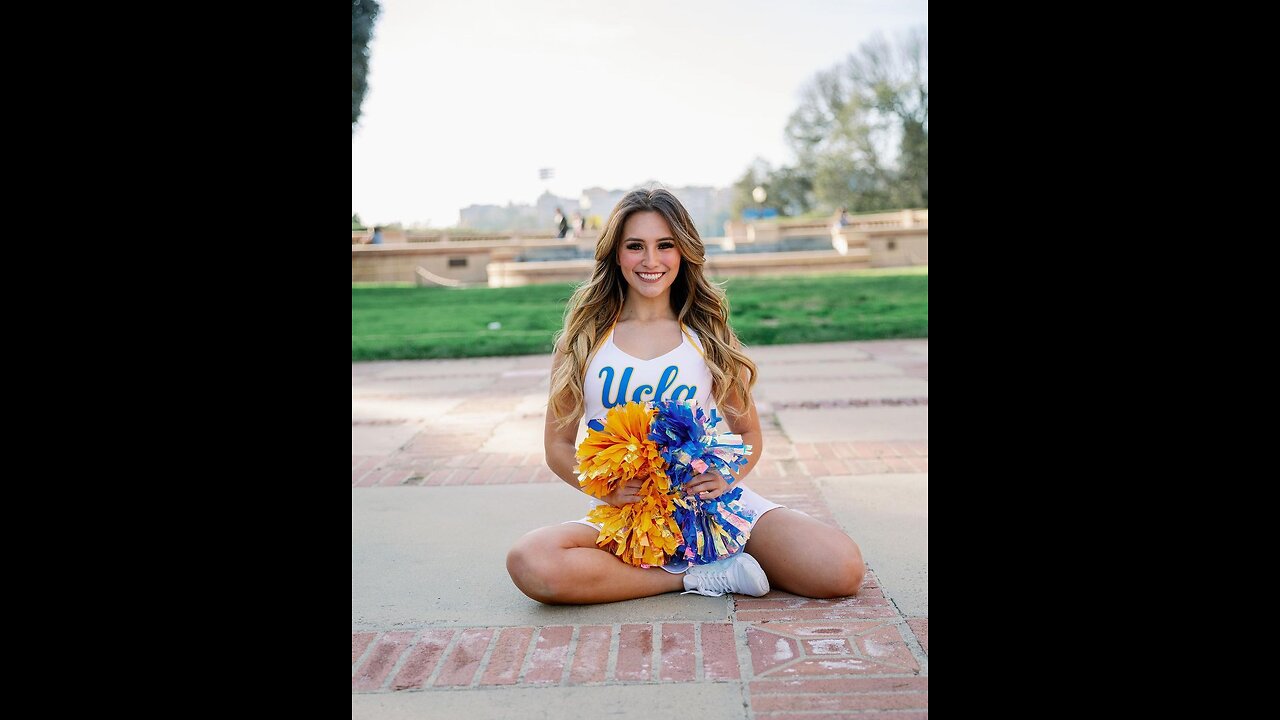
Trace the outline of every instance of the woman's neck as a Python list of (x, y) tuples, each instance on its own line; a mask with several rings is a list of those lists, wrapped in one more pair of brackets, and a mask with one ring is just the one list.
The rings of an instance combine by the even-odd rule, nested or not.
[(666, 320), (674, 322), (677, 318), (670, 305), (669, 294), (665, 293), (661, 296), (656, 298), (646, 298), (634, 293), (629, 293), (625, 300), (619, 316), (619, 321), (630, 321), (649, 322)]

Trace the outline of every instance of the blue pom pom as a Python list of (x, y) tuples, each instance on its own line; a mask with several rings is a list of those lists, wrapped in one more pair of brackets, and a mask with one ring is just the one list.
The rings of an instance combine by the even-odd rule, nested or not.
[(686, 542), (676, 550), (676, 555), (696, 564), (710, 563), (741, 551), (749, 536), (748, 530), (755, 515), (740, 502), (741, 488), (735, 487), (713, 501), (684, 497), (683, 488), (697, 473), (694, 464), (698, 461), (717, 471), (731, 484), (737, 480), (733, 473), (744, 464), (751, 448), (740, 442), (740, 437), (733, 435), (717, 435), (713, 429), (722, 419), (713, 408), (709, 416), (692, 401), (679, 402), (665, 401), (657, 404), (658, 412), (652, 424), (650, 438), (658, 445), (666, 464), (676, 507), (674, 516)]

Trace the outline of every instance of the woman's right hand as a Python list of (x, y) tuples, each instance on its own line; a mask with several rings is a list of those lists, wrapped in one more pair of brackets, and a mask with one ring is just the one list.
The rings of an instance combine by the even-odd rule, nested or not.
[(639, 478), (633, 478), (632, 480), (620, 485), (610, 494), (601, 499), (607, 503), (615, 507), (621, 507), (626, 504), (637, 502), (641, 499), (639, 493), (643, 483), (643, 480)]

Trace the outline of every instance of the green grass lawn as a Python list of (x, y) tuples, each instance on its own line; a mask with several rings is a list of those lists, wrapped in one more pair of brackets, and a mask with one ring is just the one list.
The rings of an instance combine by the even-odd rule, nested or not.
[[(467, 289), (352, 286), (352, 361), (395, 359), (447, 358), (550, 353), (552, 337), (562, 325), (565, 304), (573, 290), (571, 283), (513, 288), (471, 288)], [(731, 322), (744, 344), (759, 345), (895, 338), (928, 338), (928, 271), (924, 267), (859, 270), (842, 275), (728, 279), (725, 285), (731, 303)], [(501, 330), (487, 330), (490, 322), (501, 322)]]

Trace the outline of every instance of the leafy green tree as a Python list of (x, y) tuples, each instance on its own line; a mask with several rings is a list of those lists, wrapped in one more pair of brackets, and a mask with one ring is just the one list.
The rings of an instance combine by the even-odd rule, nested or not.
[(368, 46), (372, 36), (373, 27), (381, 8), (375, 0), (352, 0), (352, 113), (351, 117), (352, 133), (360, 116), (362, 103), (367, 90), (366, 79), (369, 61)]
[(812, 179), (798, 168), (785, 166), (775, 169), (762, 158), (757, 158), (734, 184), (733, 189), (731, 209), (733, 217), (740, 217), (742, 210), (758, 206), (751, 193), (758, 185), (766, 191), (767, 196), (763, 206), (775, 208), (781, 216), (797, 216), (808, 212), (812, 205), (813, 187)]
[[(740, 178), (734, 183), (733, 188), (731, 207), (731, 215), (736, 218), (740, 218), (743, 210), (757, 206), (752, 194), (755, 187), (767, 185), (767, 180), (770, 168), (769, 163), (762, 158), (757, 157)], [(768, 191), (768, 186), (764, 189)]]
[(801, 104), (789, 120), (786, 131), (789, 142), (798, 159), (796, 170), (800, 176), (811, 179), (813, 199), (827, 209), (843, 206), (852, 211), (928, 206), (928, 48), (927, 27), (910, 30), (893, 46), (880, 35), (863, 44), (858, 52), (830, 70), (820, 71), (803, 90)]
[(354, 213), (352, 216), (352, 230), (364, 230), (365, 227), (359, 217), (358, 213)]
[(782, 166), (770, 173), (767, 182), (768, 195), (767, 204), (777, 208), (780, 215), (790, 217), (802, 215), (808, 212), (813, 204), (813, 179), (797, 167)]

